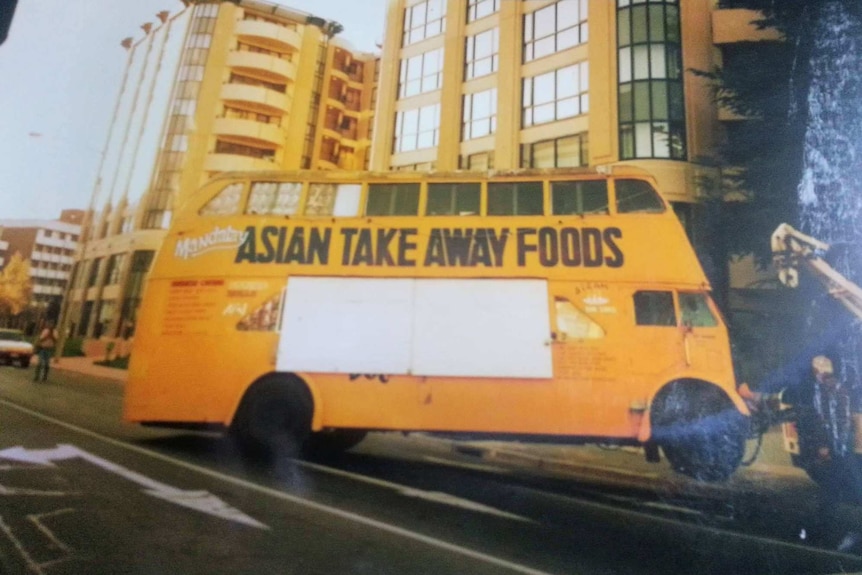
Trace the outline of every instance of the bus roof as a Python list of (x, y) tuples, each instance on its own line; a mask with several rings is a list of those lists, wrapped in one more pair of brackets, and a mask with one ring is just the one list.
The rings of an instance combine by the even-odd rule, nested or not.
[(223, 180), (276, 179), (296, 178), (302, 180), (321, 180), (338, 181), (364, 179), (373, 180), (458, 180), (506, 178), (515, 177), (527, 177), (534, 178), (541, 177), (590, 176), (609, 177), (632, 176), (652, 179), (652, 174), (641, 168), (624, 165), (592, 168), (526, 168), (506, 170), (473, 171), (467, 170), (441, 171), (370, 171), (348, 170), (283, 170), (261, 171), (240, 171), (224, 172), (212, 178), (209, 182), (215, 182)]

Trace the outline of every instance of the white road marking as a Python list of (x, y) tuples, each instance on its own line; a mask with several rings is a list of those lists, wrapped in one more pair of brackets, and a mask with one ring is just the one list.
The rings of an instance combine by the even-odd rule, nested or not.
[(493, 515), (515, 520), (532, 523), (537, 523), (525, 517), (503, 511), (496, 508), (458, 497), (442, 492), (406, 488), (399, 491), (405, 496), (418, 498), (461, 508)]
[(0, 484), (0, 496), (60, 496), (77, 495), (77, 492), (47, 491), (32, 489), (12, 487), (7, 487), (4, 485)]
[(209, 469), (117, 440), (18, 405), (0, 398), (0, 404), (62, 427), (105, 442), (112, 445), (141, 454), (238, 486), (348, 521), (354, 522), (476, 560), (500, 567), (511, 571), (528, 575), (551, 575), (546, 572), (467, 548), (361, 515), (299, 497)]
[(401, 484), (362, 475), (314, 463), (296, 460), (297, 465), (332, 475), (344, 477), (361, 482), (393, 490), (408, 497), (418, 498), (434, 502), (485, 513), (514, 520), (531, 523), (536, 523), (534, 520), (489, 506), (484, 505), (474, 501), (457, 497), (448, 493), (427, 491), (414, 488)]
[(0, 451), (0, 459), (23, 462), (41, 466), (54, 466), (53, 461), (80, 458), (106, 471), (116, 474), (145, 488), (145, 493), (173, 503), (224, 519), (267, 530), (267, 526), (227, 504), (214, 495), (204, 491), (185, 491), (157, 481), (69, 444), (62, 444), (52, 449), (30, 450), (18, 446)]
[(48, 561), (42, 562), (37, 561), (26, 549), (22, 541), (15, 536), (14, 531), (9, 525), (4, 522), (2, 516), (0, 516), (0, 530), (12, 543), (27, 566), (29, 571), (37, 575), (45, 575), (47, 568), (69, 559), (73, 556), (73, 550), (57, 538), (42, 522), (42, 518), (73, 512), (73, 509), (67, 508), (47, 513), (35, 515), (26, 515), (27, 519), (33, 523), (37, 529), (49, 539), (55, 548), (59, 549), (63, 553), (62, 557)]

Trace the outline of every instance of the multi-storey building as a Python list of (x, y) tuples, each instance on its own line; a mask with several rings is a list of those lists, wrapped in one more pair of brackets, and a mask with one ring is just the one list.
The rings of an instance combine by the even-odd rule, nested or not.
[(707, 81), (685, 71), (692, 69), (712, 70), (715, 56), (711, 31), (714, 2), (710, 0), (530, 0), (514, 2), (502, 0), (393, 0), (389, 7), (379, 88), (380, 112), (376, 120), (373, 165), (374, 169), (433, 168), (440, 170), (533, 167), (568, 167), (622, 163), (639, 165), (653, 173), (680, 213), (701, 194), (700, 182), (712, 169), (718, 131), (717, 113)]
[(0, 228), (0, 269), (2, 269), (6, 264), (10, 255), (8, 251), (9, 247), (9, 242), (2, 240), (2, 228)]
[(223, 171), (314, 168), (363, 168), (367, 166), (377, 57), (359, 53), (335, 36), (340, 25), (283, 6), (256, 0), (239, 0), (235, 2), (183, 2), (187, 6), (177, 14), (159, 13), (157, 22), (143, 25), (144, 39), (122, 41), (129, 57), (107, 138), (63, 323), (77, 336), (112, 337), (132, 334), (145, 276), (169, 225), (173, 206), (210, 177)]
[(774, 31), (760, 30), (751, 22), (759, 17), (754, 12), (727, 8), (733, 3), (705, 0), (391, 0), (388, 8), (371, 163), (373, 169), (509, 169), (523, 167), (557, 167), (635, 165), (652, 173), (697, 244), (698, 201), (720, 185), (717, 154), (724, 134), (723, 122), (739, 120), (717, 106), (708, 80), (692, 71), (710, 71), (721, 64), (722, 46), (776, 38)]
[(381, 62), (371, 166), (375, 170), (400, 169), (440, 170), (635, 165), (653, 174), (712, 271), (730, 286), (727, 302), (732, 310), (752, 310), (766, 300), (778, 301), (773, 295), (749, 288), (763, 282), (765, 274), (756, 269), (751, 258), (734, 259), (730, 266), (709, 256), (711, 242), (703, 224), (702, 198), (724, 194), (718, 153), (735, 122), (747, 121), (718, 106), (709, 80), (695, 71), (710, 72), (717, 66), (733, 65), (739, 52), (762, 49), (764, 42), (781, 41), (775, 30), (758, 28), (753, 22), (763, 17), (754, 11), (734, 8), (739, 2), (725, 0), (390, 0)]
[(30, 273), (32, 292), (30, 307), (37, 311), (45, 312), (56, 317), (71, 274), (75, 252), (77, 248), (84, 214), (83, 210), (68, 209), (62, 211), (59, 220), (0, 220), (0, 269), (4, 268), (14, 254), (18, 254), (30, 263)]

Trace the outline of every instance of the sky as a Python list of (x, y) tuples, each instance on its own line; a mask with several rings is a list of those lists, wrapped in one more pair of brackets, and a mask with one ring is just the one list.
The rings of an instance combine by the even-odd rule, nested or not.
[[(6, 41), (0, 48), (0, 165), (0, 219), (57, 219), (62, 209), (88, 207), (126, 59), (126, 52), (119, 44), (128, 35), (140, 40), (143, 35), (140, 24), (157, 21), (154, 15), (163, 9), (175, 13), (183, 8), (180, 0), (20, 0)], [(375, 52), (383, 37), (386, 0), (278, 0), (273, 2), (339, 22), (345, 27), (339, 37), (350, 42), (358, 50)]]

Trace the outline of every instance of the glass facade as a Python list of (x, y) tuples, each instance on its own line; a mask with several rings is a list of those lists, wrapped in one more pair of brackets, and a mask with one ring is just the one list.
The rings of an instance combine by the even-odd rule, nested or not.
[(499, 32), (497, 27), (466, 38), (465, 45), (465, 80), (487, 75), (497, 71), (499, 64)]
[(440, 34), (445, 31), (446, 0), (427, 0), (405, 8), (402, 46), (406, 46)]
[(521, 167), (528, 168), (546, 168), (587, 166), (589, 162), (588, 133), (582, 133), (574, 135), (527, 144), (521, 145)]
[[(193, 131), (197, 97), (200, 87), (218, 12), (218, 5), (198, 5), (191, 11), (191, 19), (184, 49), (179, 45), (172, 48), (172, 53), (181, 57), (167, 115), (167, 126), (158, 159), (140, 164), (148, 169), (155, 163), (157, 167), (152, 185), (152, 193), (148, 194), (142, 225), (143, 229), (165, 229), (170, 223), (171, 201), (179, 189), (180, 177), (188, 146), (188, 135)], [(169, 89), (170, 83), (166, 80), (165, 94)], [(165, 109), (169, 100), (165, 97)]]
[(468, 140), (493, 134), (496, 129), (497, 101), (497, 88), (463, 96), (462, 110), (462, 140)]
[(525, 15), (523, 22), (523, 60), (527, 62), (585, 43), (588, 39), (587, 0), (562, 0)]
[(440, 104), (435, 104), (424, 107), (396, 112), (396, 118), (394, 152), (404, 152), (437, 146), (439, 139), (440, 115)]
[(443, 62), (443, 49), (439, 48), (407, 59), (402, 59), (400, 65), (399, 88), (399, 97), (407, 97), (439, 89), (441, 85)]
[(679, 0), (618, 0), (618, 17), (617, 21), (620, 141), (620, 159), (647, 158), (667, 158), (683, 160), (687, 158), (682, 66)]
[(589, 112), (589, 75), (587, 62), (582, 62), (532, 77), (523, 79), (523, 106), (522, 125), (526, 127), (572, 117)]
[(468, 0), (467, 13), (467, 22), (471, 22), (483, 18), (499, 11), (501, 0)]

